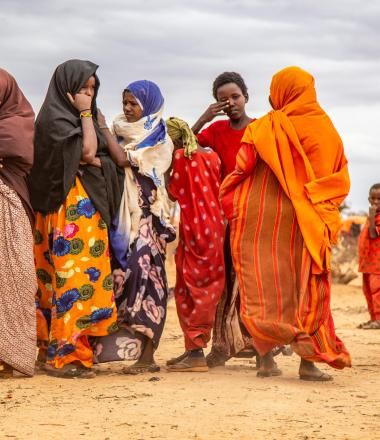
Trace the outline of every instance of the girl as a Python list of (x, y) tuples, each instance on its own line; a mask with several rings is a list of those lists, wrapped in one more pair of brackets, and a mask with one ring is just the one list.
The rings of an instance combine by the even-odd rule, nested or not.
[(0, 237), (0, 368), (0, 378), (11, 377), (14, 369), (31, 377), (34, 372), (36, 339), (35, 330), (36, 321), (34, 299), (37, 286), (33, 256), (33, 237), (32, 233), (33, 215), (26, 180), (33, 162), (34, 112), (12, 76), (4, 70), (0, 69)]
[(224, 234), (224, 221), (218, 198), (221, 178), (221, 163), (216, 153), (209, 149), (204, 149), (199, 146), (193, 133), (185, 122), (177, 118), (170, 118), (167, 122), (168, 132), (174, 143), (176, 149), (173, 160), (172, 172), (168, 187), (170, 195), (179, 202), (181, 213), (179, 228), (179, 242), (175, 257), (177, 274), (176, 279), (175, 296), (179, 321), (184, 334), (186, 353), (167, 362), (170, 371), (207, 371), (208, 367), (203, 351), (210, 339), (216, 308), (223, 291), (225, 281), (223, 252)]
[(35, 148), (35, 163), (31, 173), (32, 205), (36, 212), (35, 253), (39, 289), (37, 294), (39, 355), (41, 360), (47, 359), (47, 374), (65, 377), (93, 377), (94, 373), (90, 369), (93, 363), (93, 353), (88, 340), (88, 336), (103, 336), (114, 330), (116, 318), (116, 310), (113, 297), (113, 284), (109, 250), (108, 229), (120, 203), (121, 193), (119, 189), (118, 172), (108, 152), (108, 146), (96, 121), (97, 110), (96, 99), (99, 87), (99, 81), (96, 72), (98, 66), (88, 61), (70, 60), (58, 66), (54, 73), (36, 123)]
[[(240, 142), (246, 127), (253, 119), (247, 115), (245, 107), (249, 97), (247, 87), (241, 75), (235, 72), (224, 72), (215, 79), (213, 85), (213, 96), (217, 102), (210, 105), (194, 125), (192, 129), (197, 136), (198, 143), (204, 147), (211, 147), (218, 155), (222, 163), (221, 174), (222, 180), (234, 170), (237, 154), (240, 148)], [(239, 291), (232, 263), (229, 236), (229, 227), (227, 226), (224, 246), (226, 275), (225, 289), (217, 309), (213, 335), (212, 349), (207, 358), (208, 367), (224, 365), (227, 360), (235, 355), (247, 357), (253, 357), (256, 353), (252, 345), (250, 335), (241, 321), (239, 309)], [(204, 125), (212, 121), (216, 116), (224, 115), (229, 118), (213, 122), (206, 128), (200, 131)]]
[(115, 245), (115, 261), (120, 269), (114, 271), (116, 286), (116, 301), (118, 309), (118, 324), (121, 329), (116, 335), (103, 339), (97, 346), (98, 361), (102, 362), (109, 360), (127, 360), (138, 359), (136, 363), (122, 370), (127, 374), (138, 374), (160, 370), (154, 360), (154, 351), (158, 346), (165, 322), (168, 291), (165, 269), (166, 243), (175, 239), (174, 228), (169, 224), (164, 202), (166, 197), (164, 173), (170, 167), (173, 145), (166, 133), (166, 126), (162, 116), (164, 99), (158, 86), (154, 82), (144, 80), (131, 83), (123, 92), (123, 113), (114, 119), (110, 132), (103, 117), (101, 124), (108, 139), (113, 139), (111, 131), (116, 135), (120, 142), (120, 146), (114, 142), (111, 150), (114, 160), (126, 170), (124, 192), (119, 214), (115, 220), (112, 241)]

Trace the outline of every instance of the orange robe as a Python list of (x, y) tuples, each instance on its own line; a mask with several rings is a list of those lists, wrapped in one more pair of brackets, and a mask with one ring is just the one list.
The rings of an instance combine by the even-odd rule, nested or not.
[(340, 223), (338, 207), (348, 193), (350, 185), (346, 161), (341, 140), (329, 118), (317, 102), (313, 76), (298, 68), (290, 67), (273, 76), (271, 87), (271, 100), (275, 110), (249, 125), (242, 140), (243, 144), (238, 156), (235, 171), (226, 178), (221, 189), (222, 205), (231, 226), (231, 241), (232, 253), (241, 291), (241, 311), (243, 321), (252, 335), (255, 347), (263, 355), (277, 345), (292, 344), (294, 350), (306, 360), (325, 362), (336, 368), (343, 368), (351, 365), (350, 357), (342, 342), (336, 337), (330, 309), (330, 264), (331, 246), (336, 241)]

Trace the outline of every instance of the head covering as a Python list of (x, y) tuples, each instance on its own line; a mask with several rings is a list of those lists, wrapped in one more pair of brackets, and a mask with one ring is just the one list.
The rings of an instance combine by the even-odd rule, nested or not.
[(115, 118), (110, 128), (119, 140), (121, 146), (126, 153), (129, 161), (132, 166), (125, 169), (124, 191), (118, 216), (114, 221), (111, 231), (110, 239), (114, 249), (114, 255), (121, 267), (125, 269), (129, 247), (133, 242), (138, 232), (142, 212), (139, 202), (139, 190), (136, 184), (135, 172), (148, 177), (154, 182), (157, 189), (156, 193), (152, 198), (150, 212), (161, 220), (162, 224), (167, 225), (169, 216), (167, 210), (165, 182), (165, 173), (170, 166), (172, 160), (173, 144), (167, 133), (165, 122), (162, 118), (164, 99), (158, 86), (150, 81), (143, 80), (134, 82), (128, 85), (126, 90), (130, 91), (137, 100), (143, 111), (141, 119), (135, 122), (128, 122), (123, 112)]
[(178, 118), (174, 117), (170, 117), (166, 122), (168, 133), (171, 138), (173, 142), (177, 141), (182, 141), (184, 148), (184, 155), (189, 158), (191, 158), (193, 152), (195, 152), (198, 148), (198, 144), (195, 136), (188, 124), (184, 121)]
[[(106, 223), (110, 224), (112, 214), (117, 210), (121, 195), (118, 183), (117, 170), (109, 155), (106, 141), (98, 127), (96, 120), (97, 110), (96, 99), (100, 83), (96, 73), (98, 66), (90, 61), (76, 60), (70, 60), (63, 63), (56, 68), (50, 83), (47, 94), (36, 121), (35, 144), (35, 161), (31, 175), (31, 192), (32, 204), (35, 210), (44, 213), (52, 212), (58, 209), (65, 199), (73, 183), (80, 168), (81, 179), (86, 191), (94, 203)], [(102, 160), (102, 169), (88, 165), (80, 167), (82, 153), (82, 128), (78, 110), (70, 102), (66, 92), (76, 95), (91, 76), (95, 77), (95, 92), (91, 106), (98, 143), (97, 156)]]
[(338, 207), (348, 193), (350, 184), (346, 160), (341, 139), (331, 121), (317, 102), (313, 76), (299, 67), (287, 67), (273, 76), (270, 91), (270, 97), (274, 110), (249, 125), (241, 141), (253, 144), (261, 159), (265, 161), (276, 176), (284, 191), (291, 200), (296, 212), (298, 222), (307, 248), (313, 260), (313, 272), (317, 273), (330, 268), (331, 244), (336, 242), (340, 224)]
[(147, 116), (158, 112), (162, 108), (164, 103), (164, 99), (162, 95), (159, 87), (155, 83), (148, 80), (141, 80), (130, 83), (125, 90), (129, 91), (135, 97), (143, 111), (143, 116)]
[(33, 219), (32, 209), (30, 203), (26, 179), (29, 173), (33, 163), (33, 145), (34, 123), (34, 113), (32, 107), (23, 94), (14, 78), (6, 71), (0, 68), (0, 156), (3, 160), (0, 170), (0, 179), (8, 186), (17, 192), (24, 204), (30, 219)]

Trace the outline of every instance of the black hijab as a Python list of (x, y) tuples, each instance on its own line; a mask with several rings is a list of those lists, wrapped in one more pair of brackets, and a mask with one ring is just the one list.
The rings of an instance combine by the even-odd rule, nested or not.
[[(100, 83), (96, 73), (98, 66), (90, 61), (76, 60), (70, 60), (63, 63), (56, 68), (50, 83), (45, 100), (36, 120), (34, 145), (35, 149), (34, 162), (30, 178), (31, 188), (31, 200), (34, 210), (44, 214), (58, 210), (66, 198), (78, 174), (86, 191), (100, 213), (105, 222), (110, 225), (111, 219), (116, 213), (120, 204), (124, 171), (116, 167), (109, 154), (107, 143), (100, 130), (96, 121), (97, 110), (96, 99)], [(102, 168), (88, 165), (80, 166), (82, 151), (82, 128), (78, 110), (71, 104), (67, 96), (68, 91), (74, 96), (92, 75), (96, 81), (95, 92), (92, 102), (92, 111), (98, 143), (97, 156), (101, 160)]]

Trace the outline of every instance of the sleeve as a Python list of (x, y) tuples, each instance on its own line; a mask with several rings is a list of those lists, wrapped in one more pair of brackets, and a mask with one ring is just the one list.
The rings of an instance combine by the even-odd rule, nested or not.
[(215, 143), (214, 140), (214, 124), (211, 124), (206, 128), (196, 135), (199, 145), (203, 147), (209, 147), (213, 148)]
[(236, 163), (235, 170), (224, 179), (220, 191), (220, 195), (219, 195), (223, 210), (228, 220), (232, 220), (234, 212), (234, 203), (236, 203), (236, 198), (234, 197), (236, 189), (251, 175), (255, 167), (257, 159), (257, 152), (252, 144), (242, 143), (241, 147), (236, 158)]

